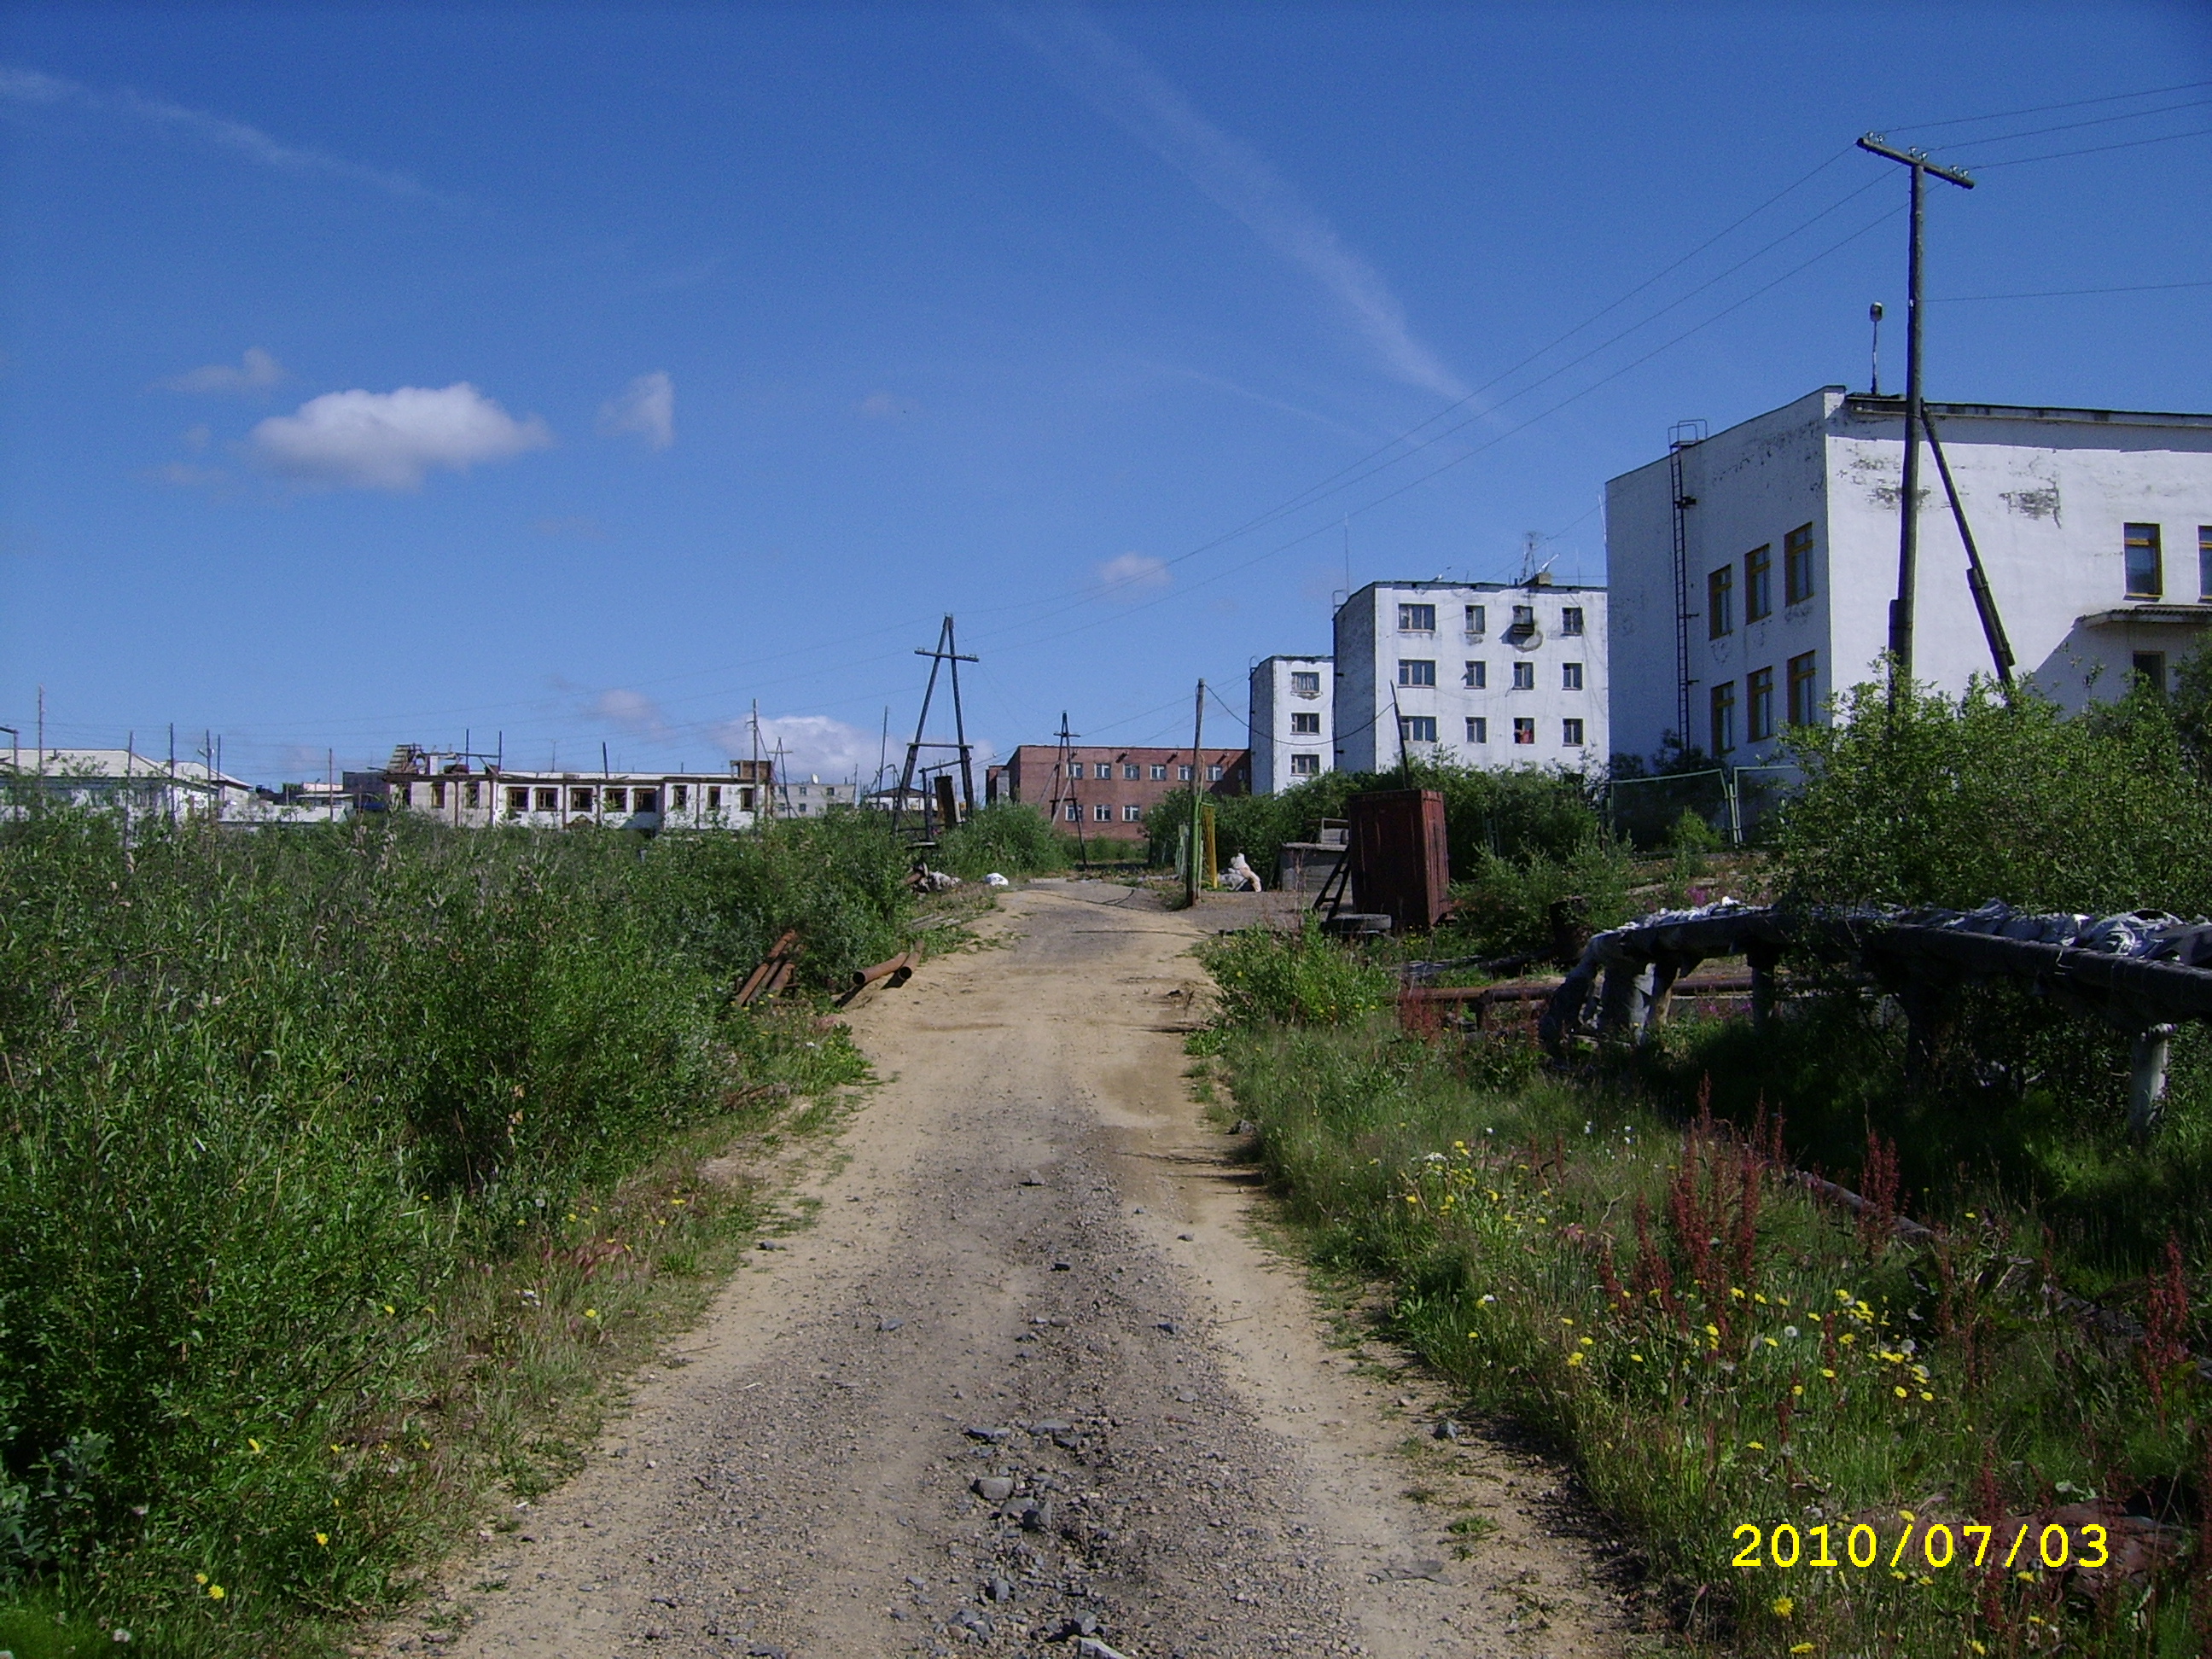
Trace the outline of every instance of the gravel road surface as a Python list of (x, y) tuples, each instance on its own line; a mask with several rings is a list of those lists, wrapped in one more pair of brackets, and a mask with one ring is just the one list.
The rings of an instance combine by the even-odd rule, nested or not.
[(1334, 1347), (1299, 1273), (1254, 1236), (1256, 1194), (1237, 1145), (1192, 1102), (1181, 1041), (1206, 993), (1191, 943), (1241, 915), (1226, 898), (1179, 915), (1129, 888), (1069, 881), (1020, 889), (981, 928), (994, 947), (939, 959), (854, 1012), (854, 1033), (884, 1079), (845, 1127), (838, 1152), (793, 1199), (817, 1218), (756, 1255), (665, 1368), (645, 1373), (581, 1474), (449, 1568), (428, 1617), (392, 1630), (383, 1650), (483, 1656), (748, 1655), (761, 1659), (961, 1653), (1139, 1659), (1282, 1654), (1597, 1656), (1624, 1651), (1623, 1618), (1554, 1471), (1478, 1436), (1437, 1439), (1443, 1396), (1386, 1351)]

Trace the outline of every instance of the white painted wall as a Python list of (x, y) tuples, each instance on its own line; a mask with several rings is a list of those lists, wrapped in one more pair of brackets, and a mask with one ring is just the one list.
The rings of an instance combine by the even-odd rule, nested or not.
[[(2163, 652), (2170, 665), (2193, 648), (2212, 616), (2198, 573), (2200, 526), (2212, 526), (2212, 416), (1937, 404), (1929, 405), (2022, 674), (2069, 708), (2124, 688), (2136, 652)], [(1768, 759), (1775, 744), (1747, 740), (1746, 676), (1757, 668), (1773, 670), (1778, 706), (1786, 702), (1789, 659), (1815, 653), (1818, 699), (1875, 675), (1895, 587), (1903, 453), (1901, 400), (1859, 397), (1832, 386), (1706, 439), (1683, 452), (1689, 612), (1690, 744), (1711, 751), (1711, 690), (1729, 683), (1737, 687), (1738, 763)], [(1664, 459), (1611, 481), (1607, 489), (1607, 575), (1618, 604), (1612, 635), (1613, 728), (1620, 750), (1651, 757), (1677, 726), (1669, 466)], [(1923, 452), (1914, 677), (1954, 696), (1992, 665), (1965, 580), (1966, 557), (1931, 459)], [(2124, 526), (2133, 521), (2161, 526), (2166, 577), (2161, 603), (2125, 597)], [(1792, 527), (1813, 525), (1814, 593), (1795, 607), (1783, 604), (1784, 538)], [(1771, 546), (1776, 609), (1764, 623), (1744, 620), (1745, 555)], [(1735, 629), (1715, 640), (1707, 614), (1707, 574), (1723, 563), (1735, 568)]]
[[(1608, 591), (1595, 586), (1407, 582), (1371, 584), (1351, 596), (1336, 613), (1337, 765), (1343, 769), (1382, 771), (1399, 762), (1399, 720), (1427, 717), (1437, 722), (1435, 743), (1410, 742), (1407, 752), (1494, 768), (1562, 764), (1577, 769), (1602, 763), (1609, 752)], [(1436, 608), (1436, 629), (1429, 634), (1401, 629), (1401, 605), (1430, 605)], [(1400, 684), (1400, 664), (1410, 660), (1436, 664), (1434, 687)], [(1522, 635), (1511, 627), (1516, 605), (1533, 611), (1534, 628)], [(1515, 742), (1516, 720), (1533, 721), (1531, 743)], [(1582, 632), (1565, 632), (1569, 611), (1581, 612)], [(1581, 743), (1566, 741), (1569, 720), (1581, 721)], [(1526, 665), (1532, 685), (1515, 685), (1515, 665)], [(1468, 606), (1480, 607), (1481, 628), (1468, 624)], [(1567, 685), (1569, 665), (1579, 669), (1580, 687)], [(1470, 665), (1480, 665), (1480, 684), (1471, 683)]]
[[(1333, 745), (1334, 663), (1328, 656), (1271, 655), (1251, 669), (1249, 679), (1249, 727), (1251, 752), (1252, 790), (1256, 793), (1273, 793), (1336, 768)], [(1294, 689), (1294, 674), (1316, 676), (1317, 693), (1304, 693)], [(1294, 731), (1297, 716), (1310, 716), (1319, 729), (1313, 733)], [(1310, 757), (1314, 772), (1298, 772), (1293, 757)]]

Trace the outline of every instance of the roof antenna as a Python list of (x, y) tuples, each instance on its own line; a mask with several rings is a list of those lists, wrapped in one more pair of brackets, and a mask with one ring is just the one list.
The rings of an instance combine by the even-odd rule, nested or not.
[(1876, 301), (1869, 307), (1869, 315), (1872, 328), (1873, 340), (1871, 359), (1870, 396), (1878, 398), (1881, 394), (1879, 381), (1879, 349), (1880, 325), (1885, 313), (1883, 305)]

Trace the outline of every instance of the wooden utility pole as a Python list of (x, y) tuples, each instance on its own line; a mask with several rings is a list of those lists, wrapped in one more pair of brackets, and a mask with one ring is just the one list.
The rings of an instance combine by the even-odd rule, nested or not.
[(1200, 797), (1203, 770), (1202, 754), (1203, 713), (1206, 684), (1202, 678), (1198, 681), (1195, 702), (1191, 793), (1186, 865), (1186, 905), (1194, 906), (1197, 891), (1197, 868), (1200, 848), (1199, 831)]
[(1879, 135), (1869, 134), (1857, 140), (1858, 148), (1908, 167), (1911, 174), (1905, 412), (1898, 592), (1890, 611), (1888, 646), (1892, 660), (1889, 699), (1893, 710), (1911, 679), (1913, 663), (1919, 440), (1923, 426), (1923, 278), (1924, 179), (1929, 173), (1962, 188), (1972, 189), (1976, 182), (1965, 173), (1934, 163), (1921, 149), (1900, 150), (1887, 144)]

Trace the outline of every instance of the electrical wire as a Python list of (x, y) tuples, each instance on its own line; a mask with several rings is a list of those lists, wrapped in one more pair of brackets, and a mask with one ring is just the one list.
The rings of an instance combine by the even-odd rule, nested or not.
[(1986, 161), (1968, 163), (1974, 171), (1982, 172), (2004, 167), (2139, 147), (2212, 134), (2212, 126), (2152, 137), (2041, 155)]
[(2098, 288), (1972, 295), (1936, 296), (1929, 303), (1957, 303), (2092, 295), (2197, 289), (2212, 286), (2212, 279), (2185, 282), (2105, 288)]
[(1979, 116), (1965, 117), (1892, 126), (1887, 131), (1917, 131), (2052, 112), (2088, 106), (2138, 98), (2166, 95), (2172, 93), (2212, 88), (2212, 80), (2029, 107)]
[(2023, 138), (2142, 118), (2174, 112), (2203, 108), (2212, 100), (2193, 99), (2170, 105), (2013, 132), (1980, 136), (1959, 141), (1962, 147), (2004, 143)]

